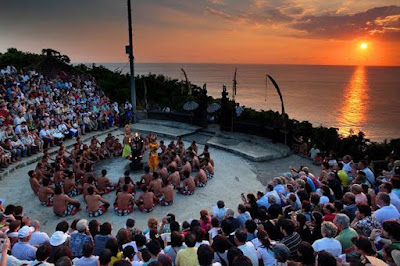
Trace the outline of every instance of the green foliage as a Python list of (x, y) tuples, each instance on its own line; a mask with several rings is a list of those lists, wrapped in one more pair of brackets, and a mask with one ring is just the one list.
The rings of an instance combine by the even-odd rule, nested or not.
[(70, 59), (67, 55), (63, 55), (59, 52), (53, 49), (47, 48), (49, 49), (42, 49), (42, 55), (50, 56), (55, 58), (56, 59), (64, 63), (68, 64), (72, 61)]
[(23, 52), (18, 50), (15, 48), (8, 48), (6, 53), (2, 54), (0, 54), (0, 68), (3, 68), (9, 65), (13, 65), (14, 66), (18, 69), (25, 68), (34, 64), (36, 64), (42, 60), (44, 56), (36, 54), (27, 52)]

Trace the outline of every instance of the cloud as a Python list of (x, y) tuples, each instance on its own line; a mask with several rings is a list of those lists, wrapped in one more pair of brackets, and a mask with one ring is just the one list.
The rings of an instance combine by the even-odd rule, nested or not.
[(227, 13), (220, 10), (215, 9), (210, 7), (206, 7), (204, 11), (205, 14), (208, 14), (216, 16), (226, 20), (234, 21), (238, 20), (235, 17)]
[(238, 22), (244, 22), (250, 24), (258, 24), (256, 25), (263, 24), (261, 25), (274, 24), (285, 23), (290, 22), (294, 20), (294, 18), (285, 12), (277, 8), (265, 7), (260, 10), (249, 10), (237, 12), (228, 13), (228, 12), (213, 8), (209, 7), (205, 7), (204, 13), (216, 16), (226, 20)]
[(216, 5), (226, 5), (226, 4), (225, 0), (208, 0), (209, 3)]
[(301, 31), (305, 37), (327, 39), (353, 39), (358, 36), (371, 36), (393, 40), (400, 40), (400, 6), (386, 6), (382, 7), (376, 7), (363, 12), (353, 14), (339, 15), (306, 16), (305, 16), (294, 22), (291, 26), (293, 28)]

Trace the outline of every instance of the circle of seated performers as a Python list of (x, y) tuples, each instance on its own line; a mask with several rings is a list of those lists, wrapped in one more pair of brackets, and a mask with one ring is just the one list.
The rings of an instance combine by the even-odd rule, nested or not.
[[(202, 153), (198, 155), (198, 147), (194, 140), (186, 150), (182, 140), (178, 137), (176, 141), (171, 141), (167, 147), (161, 140), (155, 160), (157, 161), (156, 171), (152, 171), (148, 164), (144, 168), (144, 172), (139, 181), (135, 182), (130, 175), (130, 171), (125, 171), (123, 176), (119, 178), (117, 183), (112, 183), (107, 175), (107, 170), (103, 169), (99, 177), (94, 174), (93, 165), (103, 159), (110, 158), (116, 156), (121, 156), (123, 147), (117, 138), (109, 133), (104, 142), (99, 142), (96, 137), (91, 138), (90, 145), (85, 144), (78, 138), (70, 153), (62, 144), (53, 160), (45, 149), (44, 155), (37, 165), (35, 170), (28, 171), (30, 185), (33, 191), (38, 196), (41, 206), (53, 207), (54, 215), (62, 217), (75, 214), (81, 210), (81, 203), (73, 198), (82, 195), (86, 206), (86, 212), (89, 217), (98, 217), (105, 213), (111, 205), (102, 195), (115, 191), (116, 197), (113, 206), (115, 213), (120, 216), (126, 216), (133, 212), (136, 204), (138, 210), (144, 212), (150, 212), (154, 210), (156, 204), (163, 206), (169, 206), (173, 204), (175, 191), (186, 196), (193, 195), (197, 187), (205, 187), (207, 183), (214, 175), (214, 162), (210, 155), (207, 144)], [(152, 133), (144, 138), (143, 153), (150, 145), (155, 146), (156, 138)], [(141, 190), (140, 194), (136, 197), (136, 190)], [(149, 164), (155, 164), (153, 159)]]

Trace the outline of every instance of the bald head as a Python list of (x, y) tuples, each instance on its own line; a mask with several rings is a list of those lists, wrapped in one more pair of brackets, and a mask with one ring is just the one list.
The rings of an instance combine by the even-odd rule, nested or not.
[(227, 217), (233, 217), (234, 215), (234, 210), (233, 210), (229, 208), (228, 208), (226, 212), (225, 217), (229, 218)]

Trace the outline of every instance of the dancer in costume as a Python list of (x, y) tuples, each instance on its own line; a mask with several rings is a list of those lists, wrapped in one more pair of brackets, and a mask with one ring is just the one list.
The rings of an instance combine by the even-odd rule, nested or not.
[(127, 158), (129, 158), (130, 157), (132, 152), (131, 150), (131, 146), (132, 134), (131, 129), (129, 125), (126, 125), (125, 128), (125, 132), (123, 142), (124, 145), (123, 150), (122, 157)]
[(156, 135), (151, 135), (150, 137), (150, 141), (149, 148), (150, 152), (149, 156), (148, 165), (153, 173), (157, 171), (158, 161), (158, 155), (157, 150), (159, 146), (158, 147), (157, 139)]

